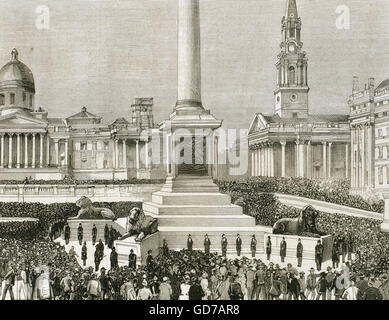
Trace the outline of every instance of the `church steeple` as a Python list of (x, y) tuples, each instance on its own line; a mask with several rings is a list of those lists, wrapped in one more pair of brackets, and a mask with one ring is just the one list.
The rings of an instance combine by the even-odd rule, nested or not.
[(282, 117), (291, 117), (304, 118), (308, 117), (308, 91), (309, 93), (307, 67), (308, 60), (306, 57), (306, 53), (302, 51), (303, 44), (301, 41), (301, 19), (298, 15), (296, 0), (286, 0), (286, 10), (281, 22), (282, 30), (281, 52), (278, 56), (278, 60), (276, 64), (277, 72), (277, 87), (275, 91), (275, 113)]

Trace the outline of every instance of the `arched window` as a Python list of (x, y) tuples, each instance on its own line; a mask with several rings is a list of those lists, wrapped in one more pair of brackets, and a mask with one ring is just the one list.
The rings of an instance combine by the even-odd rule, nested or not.
[(293, 85), (294, 85), (296, 81), (295, 80), (295, 68), (294, 66), (290, 66), (289, 69), (289, 83)]
[(29, 100), (30, 104), (30, 108), (34, 107), (33, 106), (33, 96), (34, 95), (30, 94), (30, 102)]
[(2, 94), (0, 94), (0, 106), (6, 105), (5, 104), (5, 96)]

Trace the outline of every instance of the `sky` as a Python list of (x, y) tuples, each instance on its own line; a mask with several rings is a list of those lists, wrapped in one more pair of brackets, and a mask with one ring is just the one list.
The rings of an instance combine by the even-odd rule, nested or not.
[[(16, 47), (19, 51), (19, 59), (30, 67), (35, 77), (36, 93), (36, 107), (40, 106), (49, 111), (49, 117), (66, 117), (78, 112), (85, 105), (90, 112), (103, 117), (108, 122), (120, 117), (130, 118), (130, 106), (134, 97), (154, 97), (154, 116), (157, 123), (168, 118), (174, 107), (177, 97), (177, 0), (0, 0), (0, 7), (0, 66), (8, 62), (12, 48)], [(276, 81), (275, 65), (281, 39), (281, 20), (285, 10), (286, 0), (200, 0), (202, 49), (202, 89), (203, 105), (230, 128), (248, 128), (255, 114), (259, 112), (273, 114), (273, 93)], [(375, 77), (377, 84), (383, 80), (389, 78), (389, 0), (297, 0), (298, 11), (302, 21), (302, 39), (309, 61), (308, 67), (310, 92), (309, 101), (311, 113), (348, 113), (347, 100), (352, 88), (352, 76), (357, 75), (364, 84), (368, 77)], [(346, 5), (350, 10), (350, 30), (336, 28), (336, 7)], [(49, 27), (46, 31), (36, 28), (37, 8), (40, 4), (49, 8)]]

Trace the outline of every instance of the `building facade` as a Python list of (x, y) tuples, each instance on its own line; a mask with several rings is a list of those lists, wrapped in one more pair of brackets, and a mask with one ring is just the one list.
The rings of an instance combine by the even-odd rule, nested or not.
[(35, 107), (35, 86), (33, 74), (29, 68), (19, 60), (18, 52), (15, 48), (11, 54), (11, 60), (0, 69), (0, 146), (1, 150), (0, 159), (0, 180), (20, 180), (30, 177), (34, 179), (57, 180), (69, 175), (81, 180), (90, 179), (123, 180), (133, 178), (143, 179), (162, 178), (166, 175), (160, 167), (150, 164), (148, 143), (151, 133), (155, 130), (153, 116), (153, 98), (136, 98), (130, 108), (129, 121), (124, 118), (118, 119), (111, 123), (103, 123), (101, 118), (89, 112), (85, 106), (80, 112), (66, 118), (50, 118), (47, 111)]
[(308, 59), (301, 40), (302, 21), (298, 14), (296, 0), (287, 0), (286, 11), (281, 23), (282, 27), (282, 34), (281, 51), (277, 58), (276, 68), (277, 74), (277, 82), (274, 94), (274, 111), (273, 115), (256, 114), (249, 129), (250, 176), (287, 177), (328, 178), (349, 178), (350, 174), (349, 160), (350, 156), (350, 129), (347, 114), (310, 114), (309, 109)]

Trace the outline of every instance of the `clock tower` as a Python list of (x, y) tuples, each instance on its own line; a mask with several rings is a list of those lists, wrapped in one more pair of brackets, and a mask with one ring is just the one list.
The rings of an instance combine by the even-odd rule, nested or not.
[(287, 0), (286, 13), (282, 20), (282, 34), (281, 51), (278, 56), (278, 60), (276, 64), (277, 72), (277, 86), (274, 92), (275, 100), (275, 113), (284, 118), (308, 118), (308, 94), (309, 90), (308, 83), (308, 76), (307, 72), (308, 68), (308, 60), (305, 53), (302, 49), (303, 44), (301, 41), (301, 19), (298, 15), (296, 0)]

